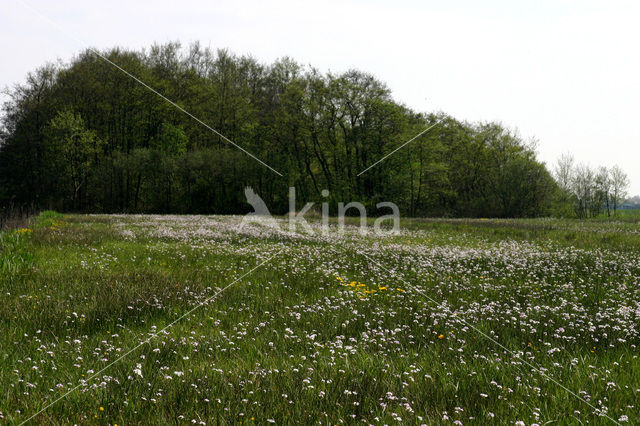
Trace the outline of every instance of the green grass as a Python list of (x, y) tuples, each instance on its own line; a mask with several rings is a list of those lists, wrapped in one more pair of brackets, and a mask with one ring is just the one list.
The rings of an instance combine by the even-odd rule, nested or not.
[(640, 209), (626, 209), (622, 210), (617, 210), (614, 214), (612, 211), (608, 217), (605, 213), (601, 214), (598, 220), (609, 221), (613, 220), (633, 222), (638, 223), (640, 220)]
[(361, 235), (352, 227), (342, 236), (333, 230), (326, 235), (294, 235), (253, 227), (240, 231), (237, 218), (209, 216), (78, 216), (45, 212), (29, 228), (0, 234), (0, 348), (0, 423), (20, 424), (60, 397), (65, 397), (30, 420), (36, 424), (154, 424), (203, 422), (207, 424), (374, 423), (403, 423), (524, 424), (613, 424), (617, 420), (639, 423), (640, 378), (640, 226), (630, 221), (512, 220), (406, 220), (399, 235)]

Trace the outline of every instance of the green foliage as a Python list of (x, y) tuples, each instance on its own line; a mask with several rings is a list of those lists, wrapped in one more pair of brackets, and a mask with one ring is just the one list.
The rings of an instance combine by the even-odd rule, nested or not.
[(162, 123), (162, 124), (157, 136), (153, 139), (151, 147), (159, 151), (165, 156), (180, 154), (184, 154), (187, 150), (188, 138), (183, 129), (168, 123)]
[(40, 220), (47, 219), (59, 219), (63, 217), (63, 215), (55, 211), (49, 210), (45, 210), (41, 212), (40, 212), (38, 216), (39, 221)]
[(59, 176), (63, 183), (65, 177), (69, 179), (73, 190), (73, 206), (81, 208), (80, 190), (82, 186), (86, 185), (88, 177), (99, 153), (102, 144), (95, 131), (87, 129), (81, 115), (68, 110), (59, 112), (49, 123), (44, 130), (47, 142), (47, 151), (45, 155), (49, 160), (49, 164), (51, 168), (51, 174)]
[(21, 228), (16, 230), (0, 232), (0, 279), (4, 278), (9, 280), (13, 279), (14, 275), (20, 273), (24, 267), (28, 266), (33, 259), (33, 254), (28, 245), (28, 239), (31, 232), (30, 228)]
[(49, 228), (54, 226), (59, 223), (63, 217), (63, 215), (57, 212), (49, 210), (41, 211), (36, 217), (32, 219), (33, 225), (31, 226), (35, 229), (40, 228)]
[[(418, 114), (393, 100), (389, 88), (369, 74), (354, 70), (338, 75), (321, 73), (285, 58), (268, 65), (221, 50), (214, 53), (195, 44), (184, 50), (175, 42), (138, 52), (113, 49), (103, 54), (283, 174), (281, 178), (89, 51), (82, 53), (67, 66), (41, 68), (29, 76), (26, 84), (15, 89), (6, 105), (0, 147), (0, 203), (34, 204), (37, 208), (111, 212), (243, 213), (249, 210), (242, 193), (245, 186), (254, 187), (275, 214), (288, 211), (287, 188), (294, 185), (302, 201), (329, 201), (334, 212), (338, 202), (360, 201), (372, 208), (378, 201), (395, 201), (404, 215), (485, 216), (536, 216), (550, 214), (554, 184), (543, 165), (537, 161), (533, 149), (514, 133), (495, 123), (468, 124), (442, 114)], [(436, 127), (366, 173), (358, 174), (438, 120), (443, 120)], [(323, 189), (331, 191), (327, 199), (320, 196)]]

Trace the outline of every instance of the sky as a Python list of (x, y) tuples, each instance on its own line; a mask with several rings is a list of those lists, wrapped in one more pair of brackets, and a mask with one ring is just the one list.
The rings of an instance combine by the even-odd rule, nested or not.
[(539, 158), (551, 167), (562, 153), (572, 153), (577, 161), (594, 166), (621, 166), (631, 178), (630, 195), (640, 194), (640, 140), (636, 123), (640, 107), (640, 24), (640, 2), (626, 1), (555, 0), (521, 1), (314, 1), (152, 1), (0, 0), (0, 88), (23, 82), (27, 73), (48, 62), (67, 61), (87, 47), (105, 49), (117, 46), (136, 49), (179, 39), (185, 46), (195, 41), (213, 49), (226, 48), (237, 54), (249, 54), (265, 63), (286, 56), (325, 72), (339, 73), (353, 68), (368, 72), (387, 84), (397, 101), (422, 112), (442, 111), (465, 121), (497, 121), (518, 132), (524, 139), (536, 139)]

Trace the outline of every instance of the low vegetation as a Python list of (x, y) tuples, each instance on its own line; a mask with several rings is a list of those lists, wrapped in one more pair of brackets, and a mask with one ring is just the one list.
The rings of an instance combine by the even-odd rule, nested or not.
[(0, 234), (0, 279), (3, 302), (0, 306), (0, 422), (17, 423), (30, 419), (35, 424), (99, 423), (103, 424), (168, 423), (221, 424), (244, 423), (389, 423), (536, 424), (637, 423), (640, 398), (638, 345), (640, 341), (640, 226), (633, 221), (515, 220), (405, 220), (399, 234), (379, 236), (348, 226), (346, 234), (320, 232), (319, 224), (313, 224), (314, 234), (280, 231), (253, 223), (240, 229), (238, 216), (203, 216), (61, 215), (46, 211), (25, 227)]

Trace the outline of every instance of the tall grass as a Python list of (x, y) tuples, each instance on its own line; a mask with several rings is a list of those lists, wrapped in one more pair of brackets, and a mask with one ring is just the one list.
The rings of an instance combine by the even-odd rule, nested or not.
[[(638, 424), (640, 362), (638, 322), (640, 263), (637, 251), (640, 227), (632, 223), (559, 220), (407, 220), (401, 233), (386, 238), (354, 234), (317, 238), (289, 234), (267, 235), (261, 227), (240, 232), (234, 218), (191, 216), (72, 216), (43, 211), (24, 228), (0, 233), (0, 422), (18, 424), (77, 386), (81, 385), (32, 421), (37, 424), (271, 424), (398, 424), (450, 424), (456, 420), (464, 424), (611, 424), (604, 415)], [(547, 380), (523, 361), (541, 366), (557, 383)], [(421, 288), (436, 304), (412, 289)], [(269, 262), (243, 277), (263, 260)], [(584, 399), (571, 396), (559, 383)], [(504, 346), (497, 346), (484, 336), (490, 336)], [(225, 287), (215, 299), (209, 297)]]

